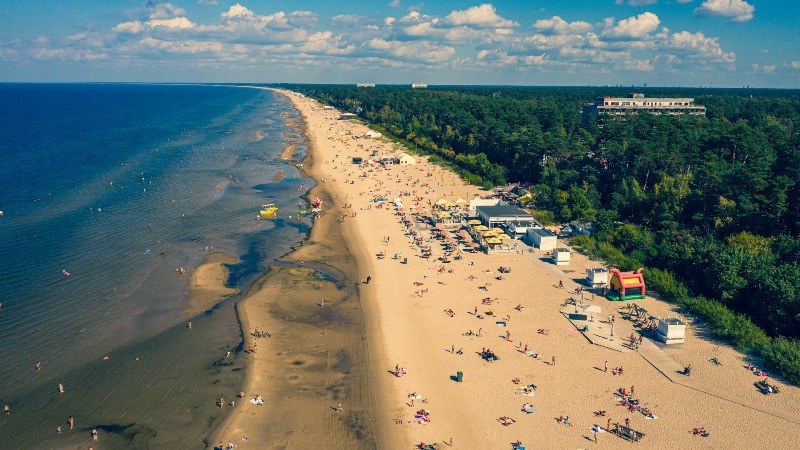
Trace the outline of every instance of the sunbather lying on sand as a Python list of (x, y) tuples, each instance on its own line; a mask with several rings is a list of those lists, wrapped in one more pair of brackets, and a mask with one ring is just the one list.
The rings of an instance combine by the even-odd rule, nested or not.
[(500, 417), (498, 420), (502, 425), (507, 426), (514, 424), (516, 421), (513, 419), (507, 416), (502, 416), (504, 417)]

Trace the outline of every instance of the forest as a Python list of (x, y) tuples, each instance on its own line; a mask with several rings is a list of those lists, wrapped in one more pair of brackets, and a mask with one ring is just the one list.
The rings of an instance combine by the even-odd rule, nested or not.
[[(522, 199), (542, 223), (560, 223), (576, 220), (593, 223), (593, 235), (574, 238), (572, 243), (624, 270), (646, 267), (649, 285), (661, 295), (707, 321), (715, 334), (754, 356), (760, 356), (789, 381), (800, 385), (800, 152), (800, 91), (740, 89), (663, 89), (479, 87), (446, 86), (419, 90), (402, 86), (280, 85), (352, 113), (414, 150), (454, 169), (470, 182), (488, 187), (508, 183), (530, 185), (530, 195)], [(624, 117), (596, 116), (583, 125), (580, 107), (600, 96), (624, 97), (628, 92), (642, 92), (648, 97), (690, 97), (707, 108), (706, 116), (637, 114)]]

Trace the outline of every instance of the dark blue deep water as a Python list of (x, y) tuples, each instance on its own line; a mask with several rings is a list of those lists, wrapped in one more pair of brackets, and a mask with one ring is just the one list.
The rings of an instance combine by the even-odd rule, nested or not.
[[(231, 299), (194, 318), (186, 313), (189, 274), (180, 277), (174, 270), (181, 266), (193, 271), (208, 251), (233, 253), (241, 262), (231, 266), (231, 283), (241, 289), (305, 237), (309, 224), (254, 219), (262, 202), (276, 203), (284, 211), (292, 210), (310, 182), (295, 167), (274, 161), (286, 144), (297, 143), (303, 156), (302, 136), (286, 122), (299, 116), (289, 103), (270, 91), (223, 86), (98, 84), (0, 84), (0, 249), (0, 403), (11, 405), (12, 414), (0, 419), (0, 441), (3, 448), (40, 448), (73, 447), (89, 443), (89, 430), (99, 428), (101, 439), (96, 448), (202, 448), (205, 436), (222, 415), (213, 400), (238, 391), (243, 366), (237, 357), (220, 361), (226, 350), (235, 350), (241, 338)], [(65, 419), (75, 417), (76, 429), (69, 431)], [(64, 396), (57, 393), (59, 382), (65, 386)], [(189, 319), (194, 325), (191, 333), (184, 326)]]

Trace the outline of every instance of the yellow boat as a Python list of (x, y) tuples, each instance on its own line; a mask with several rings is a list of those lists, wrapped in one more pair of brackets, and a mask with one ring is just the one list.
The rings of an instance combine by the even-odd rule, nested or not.
[(264, 204), (266, 205), (262, 205), (259, 215), (263, 217), (274, 217), (278, 211), (278, 207), (273, 204)]

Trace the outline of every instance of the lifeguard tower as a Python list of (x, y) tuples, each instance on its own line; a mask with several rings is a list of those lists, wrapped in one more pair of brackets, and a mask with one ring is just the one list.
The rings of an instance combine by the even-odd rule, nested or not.
[(608, 299), (612, 301), (621, 301), (641, 299), (645, 299), (645, 283), (642, 273), (643, 269), (640, 268), (632, 272), (622, 272), (615, 268), (611, 268), (608, 273), (611, 275), (610, 284), (610, 290), (607, 295)]
[(685, 336), (686, 324), (678, 318), (672, 318), (660, 318), (658, 322), (657, 333), (657, 338), (661, 341), (668, 345), (673, 344), (685, 343)]
[(608, 269), (604, 268), (589, 268), (587, 271), (587, 284), (593, 288), (604, 287), (608, 286), (608, 277), (609, 273)]
[(568, 265), (570, 264), (571, 254), (570, 250), (567, 248), (557, 248), (553, 250), (553, 256), (552, 256), (554, 264), (558, 266)]

